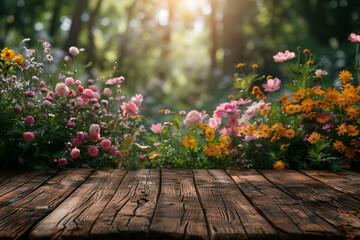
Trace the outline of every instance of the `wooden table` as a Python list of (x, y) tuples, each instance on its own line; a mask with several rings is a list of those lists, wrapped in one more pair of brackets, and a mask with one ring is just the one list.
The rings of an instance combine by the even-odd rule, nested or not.
[(136, 171), (114, 170), (77, 169), (62, 171), (55, 170), (29, 171), (0, 171), (0, 239), (180, 239), (356, 239), (360, 239), (360, 174), (353, 172), (334, 173), (327, 171), (309, 170), (305, 171), (287, 170), (283, 171), (263, 170), (259, 171), (251, 170), (205, 170), (173, 169), (153, 170), (145, 169)]

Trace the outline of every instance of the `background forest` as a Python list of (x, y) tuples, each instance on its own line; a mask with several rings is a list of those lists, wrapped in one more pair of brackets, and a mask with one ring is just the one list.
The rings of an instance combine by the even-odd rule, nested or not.
[(68, 0), (57, 1), (37, 0), (2, 0), (0, 11), (0, 45), (15, 48), (22, 39), (30, 37), (29, 47), (40, 38), (50, 42), (58, 58), (62, 58), (69, 47), (74, 45), (84, 49), (82, 61), (94, 63), (83, 79), (104, 75), (125, 76), (127, 80), (124, 87), (130, 95), (138, 91), (144, 95), (144, 102), (140, 112), (151, 120), (162, 117), (156, 114), (159, 109), (170, 108), (176, 110), (207, 109), (210, 113), (219, 102), (226, 100), (231, 88), (235, 67), (238, 62), (245, 62), (248, 67), (255, 63), (259, 65), (259, 72), (281, 77), (281, 71), (275, 63), (267, 61), (278, 51), (290, 50), (295, 51), (298, 46), (312, 50), (317, 56), (321, 56), (320, 62), (334, 79), (338, 77), (339, 70), (354, 59), (353, 45), (346, 39), (350, 32), (360, 33), (360, 1), (356, 0), (169, 0)]

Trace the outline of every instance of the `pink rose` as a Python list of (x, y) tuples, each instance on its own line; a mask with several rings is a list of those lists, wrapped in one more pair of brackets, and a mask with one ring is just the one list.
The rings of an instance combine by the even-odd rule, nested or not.
[(80, 150), (76, 148), (72, 149), (72, 150), (70, 154), (71, 158), (74, 159), (78, 158), (80, 154)]
[(69, 90), (67, 86), (63, 83), (58, 83), (55, 88), (55, 92), (60, 96), (66, 96), (69, 92)]
[(95, 142), (99, 140), (100, 138), (100, 126), (97, 124), (91, 124), (89, 132), (90, 140)]
[(83, 96), (90, 99), (93, 98), (93, 90), (92, 90), (88, 88), (86, 89), (84, 89), (82, 93)]
[(77, 147), (81, 145), (83, 140), (81, 138), (78, 138), (74, 139), (73, 143), (75, 147)]
[(110, 88), (105, 88), (103, 92), (104, 96), (109, 97), (112, 95), (112, 92)]
[(23, 134), (25, 141), (29, 141), (33, 139), (35, 136), (32, 132), (27, 132), (23, 133)]
[(80, 86), (81, 85), (81, 81), (79, 80), (75, 80), (75, 82), (74, 82), (76, 86)]
[(98, 148), (96, 146), (92, 146), (88, 148), (88, 154), (90, 157), (94, 157), (98, 156)]
[(115, 151), (115, 156), (118, 157), (122, 156), (121, 155), (121, 152), (118, 150)]
[(14, 107), (14, 110), (17, 115), (19, 115), (21, 113), (22, 109), (21, 107), (17, 105), (17, 106)]
[(67, 159), (65, 158), (60, 158), (58, 161), (58, 162), (60, 166), (64, 166), (68, 164)]
[(111, 146), (108, 151), (109, 154), (114, 154), (116, 150), (117, 149), (113, 146)]
[(90, 85), (87, 87), (93, 91), (93, 92), (97, 92), (97, 88), (96, 85)]
[(35, 105), (34, 103), (30, 102), (28, 102), (27, 105), (29, 109), (34, 109)]
[(67, 125), (69, 128), (73, 128), (77, 125), (73, 122), (68, 122)]
[(275, 62), (281, 62), (279, 63), (295, 58), (296, 56), (297, 55), (293, 52), (289, 52), (287, 49), (284, 53), (280, 52), (278, 52), (275, 56), (274, 54), (273, 58)]
[(72, 56), (76, 56), (80, 53), (78, 48), (74, 46), (72, 46), (69, 48), (69, 52)]
[(103, 139), (100, 143), (100, 147), (102, 151), (108, 151), (110, 149), (111, 145), (111, 141), (108, 139)]
[(84, 101), (81, 97), (77, 97), (76, 100), (76, 106), (80, 107), (84, 105)]
[(65, 80), (66, 85), (71, 86), (74, 84), (74, 79), (71, 77), (67, 77)]
[(34, 118), (33, 117), (29, 115), (29, 117), (28, 115), (25, 119), (25, 122), (29, 124), (33, 124), (34, 122)]
[(138, 112), (138, 108), (134, 102), (130, 101), (128, 102), (123, 102), (121, 106), (121, 108), (123, 111), (123, 116), (128, 116), (126, 115), (132, 116), (136, 115)]
[(35, 95), (36, 94), (32, 91), (27, 91), (26, 94), (27, 97), (34, 97)]
[(197, 111), (195, 110), (193, 110), (189, 112), (186, 117), (183, 123), (187, 126), (189, 127), (200, 123), (202, 122), (202, 118), (201, 114)]

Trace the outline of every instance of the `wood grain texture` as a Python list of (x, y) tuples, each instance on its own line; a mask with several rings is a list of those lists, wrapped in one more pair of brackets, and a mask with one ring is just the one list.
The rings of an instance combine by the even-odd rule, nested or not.
[(88, 239), (92, 227), (105, 207), (112, 198), (115, 192), (119, 186), (126, 172), (126, 170), (115, 169), (117, 170), (97, 170), (72, 194), (61, 204), (45, 218), (35, 226), (30, 235), (30, 239)]
[[(9, 179), (11, 183), (7, 184), (1, 185), (0, 189), (6, 189), (4, 188), (12, 189), (9, 191), (3, 191), (3, 195), (0, 196), (0, 207), (5, 206), (14, 202), (18, 200), (27, 195), (38, 188), (49, 179), (55, 175), (58, 171), (59, 170), (51, 169), (49, 170), (45, 170), (34, 172), (37, 173), (33, 175), (32, 179), (25, 178), (29, 181), (28, 182), (16, 181), (12, 178)], [(9, 187), (9, 185), (13, 186), (17, 186), (15, 187)], [(13, 183), (14, 181), (14, 185), (12, 185)], [(7, 187), (5, 186), (8, 185)]]
[(115, 193), (110, 203), (109, 203), (101, 214), (91, 230), (91, 235), (92, 239), (106, 240), (107, 239), (146, 239), (148, 234), (152, 217), (154, 213), (159, 191), (160, 177), (159, 170), (154, 169), (154, 170), (143, 169), (136, 171), (129, 171), (123, 180), (120, 186)]
[(301, 170), (301, 172), (313, 178), (326, 184), (339, 191), (351, 196), (352, 197), (358, 200), (360, 200), (360, 182), (356, 182), (352, 181), (340, 176), (339, 175), (332, 172), (323, 170), (324, 171), (314, 170)]
[(329, 186), (306, 175), (296, 170), (277, 171), (263, 170), (260, 172), (270, 181), (291, 197), (296, 200), (301, 204), (307, 207), (317, 215), (341, 231), (346, 238), (352, 239), (360, 237), (360, 202), (349, 196), (334, 189)]
[(269, 239), (278, 237), (275, 230), (257, 211), (247, 200), (230, 177), (222, 170), (207, 170), (201, 169), (199, 170), (193, 170), (194, 172), (196, 186), (199, 193), (200, 200), (205, 211), (211, 234), (213, 239), (242, 239), (248, 238)]
[(341, 238), (340, 232), (316, 215), (309, 209), (293, 199), (271, 183), (255, 170), (245, 170), (241, 171), (235, 170), (228, 170), (230, 175), (245, 195), (253, 202), (256, 207), (266, 218), (276, 228), (280, 230), (289, 238), (294, 239), (329, 239)]
[(28, 231), (40, 220), (44, 217), (56, 207), (81, 184), (85, 181), (86, 178), (90, 175), (91, 171), (90, 169), (82, 169), (78, 170), (69, 170), (60, 172), (40, 187), (15, 202), (1, 208), (0, 211), (0, 239), (16, 239), (24, 235)]
[(351, 181), (358, 182), (360, 183), (360, 173), (352, 171), (346, 171), (342, 172), (337, 172), (337, 174)]
[(187, 169), (164, 169), (162, 172), (161, 192), (159, 198), (155, 214), (152, 223), (151, 223), (149, 235), (150, 239), (208, 239), (208, 233), (203, 211), (199, 202), (194, 185), (192, 171)]

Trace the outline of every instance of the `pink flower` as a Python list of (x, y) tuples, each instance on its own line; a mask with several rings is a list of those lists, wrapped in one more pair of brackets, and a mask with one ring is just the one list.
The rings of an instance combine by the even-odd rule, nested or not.
[(28, 115), (25, 119), (25, 122), (29, 124), (33, 124), (34, 122), (34, 118), (33, 117), (29, 115), (29, 117)]
[(242, 141), (247, 142), (249, 142), (257, 139), (260, 137), (257, 135), (246, 135), (244, 139), (242, 139)]
[(239, 112), (234, 113), (236, 114), (229, 114), (227, 118), (227, 122), (226, 122), (225, 126), (230, 128), (234, 136), (235, 135), (237, 134), (237, 129), (239, 125), (239, 121), (238, 121), (240, 116)]
[(245, 99), (241, 98), (239, 99), (237, 104), (240, 105), (244, 105), (248, 103), (252, 102), (252, 100), (248, 98), (249, 99), (243, 100)]
[(27, 91), (26, 94), (27, 97), (34, 97), (35, 95), (36, 94), (32, 91)]
[(348, 38), (348, 40), (350, 40), (352, 42), (356, 43), (360, 43), (360, 35), (356, 35), (355, 33), (351, 33)]
[(287, 49), (284, 53), (280, 52), (278, 52), (275, 56), (274, 54), (273, 58), (275, 62), (281, 62), (279, 63), (295, 58), (296, 56), (297, 55), (293, 52), (289, 52)]
[(68, 164), (67, 159), (65, 158), (60, 158), (58, 161), (58, 162), (60, 166), (64, 166)]
[(93, 91), (93, 92), (97, 92), (97, 88), (96, 85), (90, 85), (87, 87)]
[(34, 109), (35, 105), (34, 103), (30, 102), (28, 102), (27, 105), (29, 109)]
[(58, 83), (55, 88), (55, 92), (60, 96), (66, 96), (69, 92), (69, 90), (67, 86), (63, 83)]
[(90, 157), (94, 157), (98, 156), (98, 148), (95, 146), (90, 146), (88, 149), (88, 154)]
[(80, 138), (75, 138), (73, 142), (74, 146), (77, 147), (81, 145), (83, 140)]
[(69, 128), (73, 128), (77, 125), (73, 122), (68, 122), (67, 125)]
[(189, 127), (200, 123), (202, 122), (202, 118), (201, 114), (197, 111), (195, 110), (193, 110), (189, 112), (186, 117), (183, 123), (187, 126)]
[(108, 151), (109, 154), (114, 154), (116, 150), (117, 149), (113, 146), (111, 146)]
[(35, 136), (32, 132), (27, 132), (23, 133), (23, 134), (25, 141), (29, 141), (33, 139)]
[(111, 141), (108, 139), (103, 139), (100, 143), (100, 147), (102, 151), (108, 151), (110, 149), (111, 145)]
[(278, 78), (273, 78), (275, 79), (269, 79), (267, 80), (267, 84), (263, 84), (264, 91), (268, 92), (272, 92), (278, 90), (280, 88), (281, 82)]
[(73, 46), (72, 45), (69, 49), (69, 53), (73, 56), (77, 56), (79, 53), (79, 49), (77, 47)]
[(141, 155), (137, 156), (141, 159), (142, 159), (146, 158), (146, 154)]
[(137, 94), (131, 98), (131, 101), (135, 103), (138, 108), (141, 104), (143, 100), (143, 95), (141, 94)]
[(51, 102), (47, 100), (46, 100), (42, 103), (47, 106), (51, 106)]
[(65, 80), (66, 85), (71, 86), (74, 84), (74, 79), (71, 77), (67, 77)]
[(76, 100), (76, 106), (80, 107), (84, 105), (84, 102), (82, 98), (81, 97), (77, 97)]
[(80, 154), (80, 150), (76, 148), (72, 149), (72, 150), (70, 154), (71, 158), (74, 159), (78, 158)]
[(109, 97), (112, 95), (112, 92), (110, 88), (105, 88), (103, 92), (104, 96)]
[(210, 118), (209, 120), (209, 124), (211, 128), (215, 131), (219, 128), (222, 122), (222, 118)]
[(17, 115), (19, 115), (21, 113), (22, 109), (21, 107), (17, 105), (17, 106), (14, 107), (14, 110)]
[(186, 115), (186, 111), (182, 110), (178, 112), (180, 113), (178, 114), (182, 115)]
[(89, 132), (90, 140), (95, 142), (99, 140), (100, 138), (100, 126), (97, 124), (91, 124)]
[(165, 109), (164, 114), (168, 115), (169, 114), (172, 112), (168, 109)]
[(138, 112), (138, 108), (134, 102), (130, 101), (128, 102), (123, 102), (121, 106), (121, 108), (123, 111), (122, 115), (125, 116), (130, 115), (128, 116), (133, 116), (137, 114)]
[(153, 124), (151, 125), (150, 129), (156, 134), (161, 134), (162, 131), (165, 126), (164, 126), (160, 123), (155, 124), (157, 125)]
[(122, 156), (121, 155), (121, 152), (118, 150), (115, 151), (115, 156), (118, 157)]
[(75, 82), (74, 82), (76, 86), (80, 86), (81, 85), (81, 81), (79, 80), (75, 80)]
[(90, 99), (93, 98), (93, 90), (92, 90), (88, 88), (86, 89), (84, 89), (82, 93), (83, 96)]
[(83, 139), (84, 133), (79, 131), (78, 133), (77, 131), (77, 136), (79, 139)]

